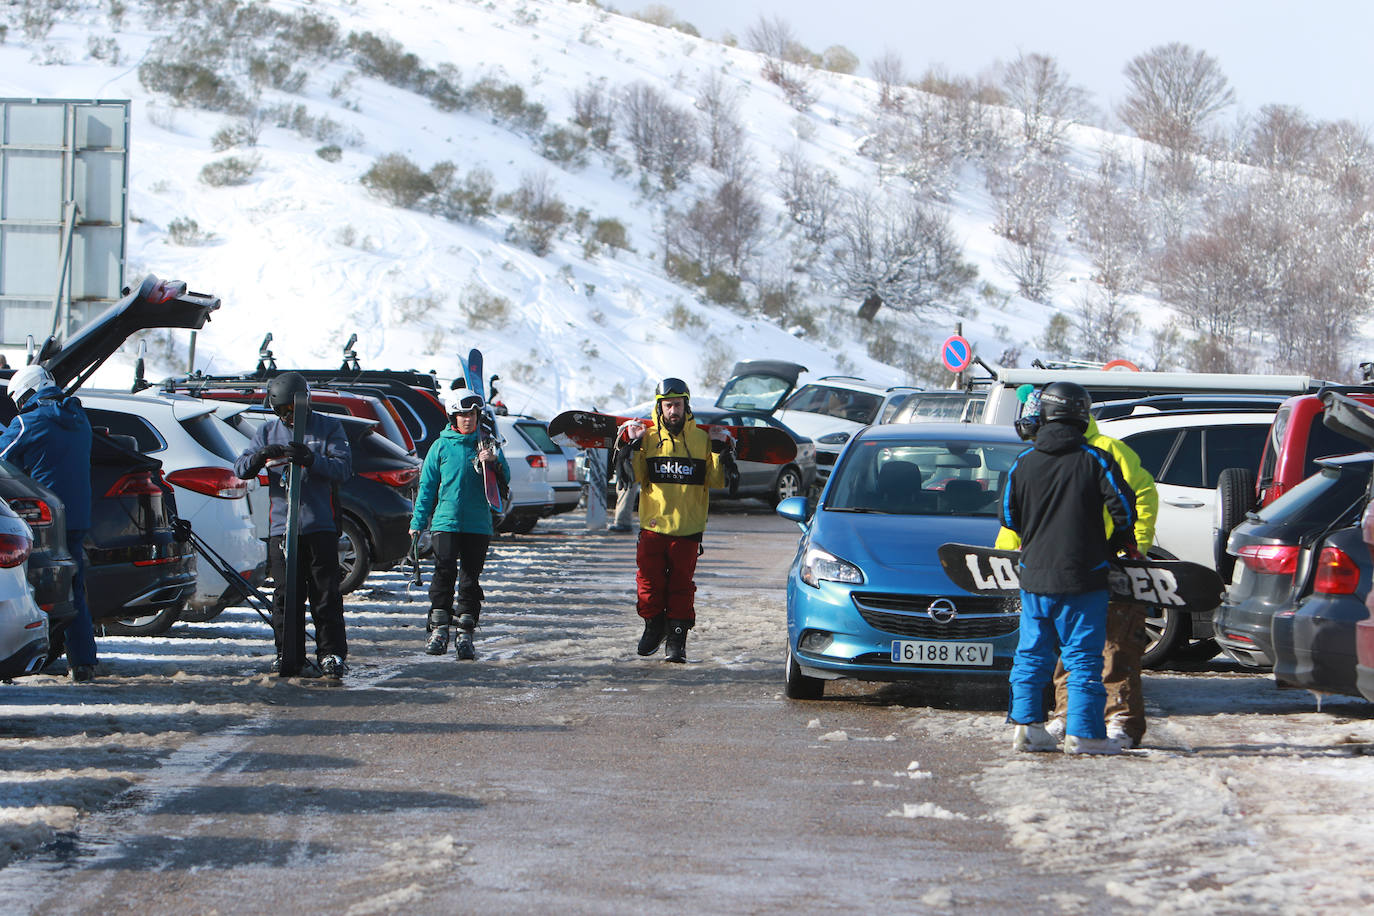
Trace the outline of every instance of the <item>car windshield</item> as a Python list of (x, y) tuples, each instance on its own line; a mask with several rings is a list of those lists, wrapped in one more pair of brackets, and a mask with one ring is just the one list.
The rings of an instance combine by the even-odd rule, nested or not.
[(867, 425), (873, 422), (883, 401), (880, 395), (864, 392), (813, 384), (805, 386), (792, 395), (783, 405), (783, 409), (812, 413)]
[(1027, 447), (1019, 442), (860, 440), (850, 446), (830, 485), (824, 508), (828, 510), (907, 515), (945, 515), (994, 517), (998, 514), (1000, 498), (1007, 474), (1017, 455)]

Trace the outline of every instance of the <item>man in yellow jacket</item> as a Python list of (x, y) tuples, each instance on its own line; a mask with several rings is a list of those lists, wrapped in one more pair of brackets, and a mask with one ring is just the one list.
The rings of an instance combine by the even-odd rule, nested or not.
[[(1107, 737), (1118, 741), (1122, 747), (1137, 748), (1147, 730), (1141, 681), (1141, 659), (1148, 641), (1145, 625), (1146, 610), (1138, 605), (1113, 600), (1108, 606), (1104, 655), (1103, 684), (1107, 693), (1106, 712)], [(1093, 418), (1085, 434), (1088, 444), (1108, 452), (1119, 464), (1126, 480), (1136, 494), (1135, 538), (1138, 552), (1144, 556), (1152, 545), (1158, 511), (1158, 494), (1152, 475), (1142, 467), (1138, 455), (1124, 443), (1101, 433)], [(1055, 711), (1046, 727), (1053, 734), (1062, 735), (1067, 701), (1067, 675), (1061, 660), (1055, 671)], [(1032, 392), (1016, 425), (1023, 438), (1033, 439), (1038, 425), (1038, 392)], [(1005, 549), (1020, 549), (1020, 539), (1015, 532), (1002, 527), (994, 546)], [(1104, 511), (1104, 524), (1109, 537), (1112, 531), (1113, 521)]]
[(627, 447), (631, 448), (635, 479), (640, 482), (639, 517), (641, 529), (637, 546), (637, 612), (644, 620), (644, 631), (637, 648), (640, 656), (650, 656), (664, 643), (667, 662), (686, 662), (686, 634), (695, 623), (694, 575), (708, 512), (710, 487), (724, 487), (726, 468), (733, 462), (728, 432), (717, 428), (709, 435), (693, 422), (688, 385), (678, 378), (664, 378), (656, 387), (653, 426), (637, 422), (626, 424), (624, 431)]

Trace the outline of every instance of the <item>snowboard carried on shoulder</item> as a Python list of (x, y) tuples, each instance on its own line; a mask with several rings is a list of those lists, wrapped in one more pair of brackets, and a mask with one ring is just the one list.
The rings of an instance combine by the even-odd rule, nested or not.
[[(503, 497), (496, 464), (492, 462), (483, 462), (480, 470), (483, 476), (485, 494), (491, 510), (500, 516), (506, 512), (506, 501)], [(486, 397), (483, 379), (483, 357), (480, 350), (474, 348), (470, 352), (464, 367), (467, 388), (483, 398), (485, 405)], [(498, 443), (495, 416), (490, 403), (483, 407), (479, 420), (479, 439), (481, 445), (495, 449)]]
[[(632, 421), (640, 422), (652, 428), (654, 421), (644, 418), (623, 417), (589, 411), (566, 411), (553, 418), (548, 425), (549, 434), (558, 442), (567, 443), (579, 448), (613, 449), (622, 425)], [(782, 430), (771, 426), (744, 426), (697, 424), (702, 430), (725, 429), (734, 437), (736, 460), (782, 465), (795, 460), (797, 452), (796, 444), (792, 437)]]
[[(1169, 607), (1205, 613), (1219, 605), (1225, 587), (1215, 571), (1202, 565), (1182, 560), (1134, 559), (1118, 557), (1111, 562), (1108, 574), (1108, 587), (1111, 599), (1153, 607)], [(947, 542), (938, 548), (938, 555), (945, 572), (956, 585), (974, 593), (1002, 596), (1018, 596), (1020, 588), (1017, 567), (1020, 551)]]

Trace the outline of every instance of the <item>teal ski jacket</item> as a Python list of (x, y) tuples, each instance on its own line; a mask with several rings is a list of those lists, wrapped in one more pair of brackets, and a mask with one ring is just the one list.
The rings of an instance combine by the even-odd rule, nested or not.
[[(427, 453), (422, 469), (410, 529), (416, 531), (429, 530), (439, 532), (493, 534), (491, 511), (485, 495), (484, 480), (474, 465), (479, 439), (478, 433), (462, 435), (451, 427), (445, 429)], [(510, 467), (502, 451), (497, 446), (496, 451), (503, 481), (510, 480)]]

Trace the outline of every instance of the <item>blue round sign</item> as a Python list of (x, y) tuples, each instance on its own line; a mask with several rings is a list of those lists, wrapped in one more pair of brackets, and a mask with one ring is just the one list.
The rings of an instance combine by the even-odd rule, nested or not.
[(959, 335), (951, 335), (942, 346), (942, 358), (945, 365), (951, 372), (960, 372), (966, 369), (972, 360), (972, 348), (969, 342), (963, 337)]

